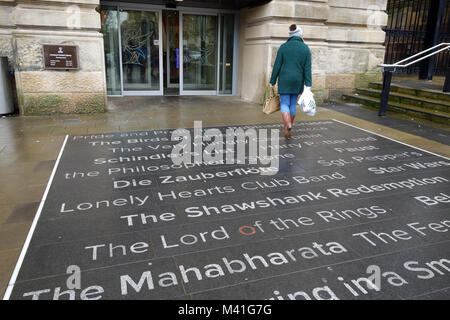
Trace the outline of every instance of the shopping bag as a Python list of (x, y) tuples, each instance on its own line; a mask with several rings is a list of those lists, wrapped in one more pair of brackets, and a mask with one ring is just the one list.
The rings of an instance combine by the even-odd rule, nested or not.
[(280, 110), (280, 99), (279, 95), (275, 95), (274, 89), (272, 88), (271, 87), (269, 97), (264, 101), (263, 108), (263, 112), (266, 114), (270, 114)]
[(310, 87), (309, 87), (304, 86), (304, 91), (300, 97), (298, 101), (298, 103), (302, 111), (306, 113), (306, 114), (310, 116), (314, 116), (316, 113), (317, 109), (316, 104), (314, 99), (314, 95), (312, 92)]

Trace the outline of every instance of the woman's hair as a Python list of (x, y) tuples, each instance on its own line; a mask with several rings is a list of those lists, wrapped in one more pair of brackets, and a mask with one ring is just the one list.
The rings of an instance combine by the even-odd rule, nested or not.
[(296, 24), (292, 24), (289, 28), (290, 31), (295, 31), (297, 29), (297, 25)]

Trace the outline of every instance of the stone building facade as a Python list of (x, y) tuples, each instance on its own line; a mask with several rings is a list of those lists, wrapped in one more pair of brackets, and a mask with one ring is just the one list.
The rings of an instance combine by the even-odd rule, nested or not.
[[(235, 73), (233, 94), (249, 101), (260, 102), (268, 82), (278, 47), (287, 39), (287, 30), (290, 24), (297, 23), (304, 29), (304, 41), (311, 47), (313, 61), (313, 89), (318, 100), (339, 99), (341, 95), (381, 77), (381, 71), (376, 65), (383, 62), (385, 33), (381, 28), (387, 24), (386, 6), (387, 0), (273, 0), (256, 6), (247, 6), (235, 11), (237, 19)], [(107, 71), (105, 67), (104, 38), (101, 32), (101, 7), (104, 3), (98, 0), (0, 0), (0, 56), (7, 56), (15, 73), (18, 103), (21, 114), (87, 113), (104, 111), (107, 101)], [(77, 45), (79, 52), (79, 69), (75, 71), (44, 69), (42, 44)], [(136, 0), (133, 8), (152, 3), (163, 6), (164, 1)]]
[[(103, 38), (100, 32), (100, 18), (96, 8), (99, 4), (99, 0), (64, 0), (26, 1), (0, 0), (0, 56), (7, 56), (15, 71), (15, 77), (18, 103), (21, 114), (41, 114), (101, 112), (105, 110), (106, 99), (105, 74), (103, 48)], [(79, 51), (79, 70), (75, 72), (70, 72), (63, 70), (44, 70), (43, 44), (76, 45)]]
[[(301, 26), (304, 32), (304, 39), (312, 51), (313, 90), (319, 100), (339, 99), (343, 93), (348, 93), (358, 86), (362, 86), (381, 77), (381, 71), (376, 65), (383, 62), (385, 49), (384, 44), (385, 34), (382, 28), (387, 22), (387, 16), (385, 12), (387, 0), (329, 0), (297, 1), (275, 0), (263, 6), (243, 11), (241, 15), (241, 30), (240, 37), (241, 41), (240, 54), (242, 63), (241, 76), (241, 96), (245, 99), (256, 101), (262, 94), (265, 85), (268, 81), (278, 48), (286, 40), (288, 27), (292, 22)], [(261, 65), (265, 67), (262, 73), (260, 69)]]

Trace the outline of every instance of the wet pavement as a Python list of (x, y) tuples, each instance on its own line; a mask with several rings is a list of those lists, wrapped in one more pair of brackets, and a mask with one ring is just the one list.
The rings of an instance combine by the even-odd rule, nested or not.
[[(29, 299), (33, 290), (51, 289), (47, 298), (52, 298), (56, 289), (65, 285), (67, 265), (80, 265), (85, 287), (98, 285), (103, 289), (103, 298), (270, 298), (287, 297), (300, 288), (313, 298), (313, 291), (328, 295), (332, 292), (342, 298), (396, 298), (427, 297), (430, 292), (450, 287), (449, 273), (434, 270), (435, 277), (423, 282), (405, 274), (411, 284), (397, 287), (390, 285), (383, 290), (357, 296), (343, 284), (364, 274), (366, 265), (375, 264), (404, 275), (406, 267), (400, 264), (410, 262), (408, 271), (422, 263), (439, 260), (448, 250), (448, 233), (444, 232), (448, 203), (444, 200), (430, 206), (413, 197), (435, 197), (449, 189), (446, 181), (433, 181), (433, 187), (419, 185), (431, 177), (449, 178), (449, 171), (443, 165), (416, 172), (407, 165), (415, 162), (434, 163), (443, 159), (379, 137), (332, 120), (337, 120), (448, 157), (450, 153), (449, 145), (415, 135), (413, 131), (404, 132), (365, 120), (324, 108), (314, 118), (298, 113), (297, 128), (324, 127), (326, 132), (322, 137), (299, 137), (298, 142), (374, 138), (370, 143), (353, 142), (350, 147), (370, 145), (392, 154), (409, 153), (402, 158), (393, 159), (391, 165), (405, 169), (387, 174), (370, 174), (367, 164), (327, 165), (333, 158), (352, 161), (349, 151), (336, 151), (335, 147), (314, 145), (294, 152), (296, 161), (283, 162), (277, 180), (288, 180), (291, 187), (276, 187), (292, 195), (306, 191), (301, 184), (291, 181), (292, 176), (335, 175), (334, 186), (350, 188), (364, 184), (377, 184), (409, 181), (414, 187), (365, 200), (356, 195), (352, 200), (330, 199), (320, 203), (321, 209), (297, 204), (278, 210), (263, 210), (233, 219), (201, 219), (194, 221), (182, 220), (186, 207), (203, 207), (203, 199), (175, 199), (164, 204), (153, 198), (160, 192), (170, 193), (173, 189), (161, 183), (160, 175), (154, 173), (135, 176), (154, 182), (151, 189), (152, 205), (143, 204), (144, 213), (155, 212), (161, 214), (176, 211), (178, 219), (171, 221), (167, 214), (168, 225), (130, 227), (127, 218), (120, 219), (121, 210), (100, 208), (92, 214), (75, 215), (71, 210), (64, 219), (58, 215), (81, 203), (127, 198), (129, 202), (139, 203), (147, 196), (141, 185), (136, 194), (129, 188), (114, 190), (111, 177), (106, 174), (109, 164), (103, 167), (102, 177), (92, 177), (92, 182), (80, 181), (67, 183), (64, 172), (95, 171), (92, 160), (111, 156), (107, 145), (91, 150), (88, 143), (71, 140), (75, 136), (90, 136), (103, 133), (114, 133), (104, 141), (124, 140), (120, 133), (139, 131), (157, 135), (155, 130), (193, 127), (194, 120), (203, 120), (203, 127), (278, 123), (280, 114), (264, 115), (260, 106), (234, 98), (218, 97), (149, 97), (145, 98), (110, 99), (109, 112), (104, 114), (45, 117), (16, 117), (0, 119), (0, 258), (0, 293), (5, 291), (44, 193), (56, 160), (67, 135), (71, 135), (66, 145), (39, 220), (20, 270), (12, 297)], [(213, 277), (215, 270), (201, 276), (208, 281), (197, 280), (196, 270), (192, 270), (186, 283), (181, 267), (202, 267), (222, 261), (245, 259), (243, 254), (267, 256), (267, 250), (282, 252), (289, 263), (283, 263), (281, 256), (267, 267), (252, 271), (249, 263), (246, 272)], [(254, 192), (240, 189), (243, 183), (253, 183), (256, 177), (230, 178), (226, 180), (237, 194), (215, 194), (205, 203), (209, 206), (260, 200), (270, 196), (275, 197), (274, 191), (258, 190)], [(299, 217), (295, 209), (301, 206), (304, 218), (319, 217), (315, 225), (301, 230), (279, 230), (274, 222), (272, 232), (261, 233), (250, 239), (242, 235), (253, 230), (238, 227), (253, 225), (257, 220), (269, 224), (271, 220)], [(345, 250), (335, 247), (336, 254), (310, 260), (292, 260), (286, 252), (302, 244), (321, 243), (330, 250), (331, 242), (338, 242)], [(378, 206), (378, 215), (372, 220), (361, 213), (359, 219), (343, 219), (330, 226), (319, 212), (333, 209), (339, 211)], [(130, 285), (132, 280), (137, 284), (145, 270), (151, 270), (155, 278), (171, 271), (178, 276), (176, 285), (153, 284), (156, 289), (138, 293)], [(218, 237), (228, 238), (223, 242), (212, 239), (207, 245), (194, 245), (188, 248), (163, 248), (161, 239), (180, 241), (183, 234), (214, 233)], [(388, 245), (382, 242), (375, 247), (362, 236), (350, 236), (364, 232), (391, 232), (406, 229), (412, 233), (410, 240), (394, 241)], [(111, 249), (115, 256), (93, 259), (91, 245), (126, 246), (127, 255), (120, 254), (122, 247)], [(435, 224), (436, 231), (428, 237), (413, 229), (410, 223)], [(173, 190), (181, 192), (224, 183), (207, 182), (176, 186)], [(320, 181), (307, 192), (321, 193), (331, 181)], [(366, 156), (377, 155), (378, 149), (364, 150)], [(132, 175), (124, 174), (117, 176), (123, 180), (136, 178)], [(127, 283), (128, 292), (124, 295), (121, 280)], [(180, 175), (186, 175), (199, 170), (184, 170)], [(130, 215), (143, 213), (129, 208)], [(411, 262), (414, 257), (420, 257), (424, 261)], [(171, 160), (161, 160), (161, 165), (167, 165)], [(167, 284), (174, 280), (167, 273)], [(330, 282), (327, 289), (323, 279)], [(208, 168), (208, 173), (218, 170)], [(146, 143), (135, 145), (142, 148)]]

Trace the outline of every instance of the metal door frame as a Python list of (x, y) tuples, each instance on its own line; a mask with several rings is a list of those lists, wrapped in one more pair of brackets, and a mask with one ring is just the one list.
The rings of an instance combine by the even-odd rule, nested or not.
[(220, 35), (218, 25), (216, 30), (216, 35), (218, 40), (216, 50), (216, 63), (215, 72), (216, 70), (215, 79), (215, 89), (211, 90), (184, 90), (184, 56), (183, 39), (184, 41), (183, 32), (184, 31), (183, 16), (185, 14), (191, 15), (206, 16), (216, 16), (217, 18), (216, 22), (219, 26), (219, 12), (210, 13), (212, 12), (207, 12), (191, 11), (185, 10), (180, 12), (179, 22), (180, 24), (180, 39), (179, 43), (180, 53), (180, 95), (217, 95), (218, 91), (218, 82), (217, 84), (218, 76), (218, 58), (220, 39), (218, 39), (219, 35)]
[[(163, 56), (162, 29), (162, 10), (146, 8), (137, 9), (133, 6), (120, 6), (118, 18), (119, 18), (119, 29), (118, 27), (119, 37), (120, 58), (121, 70), (122, 94), (124, 96), (159, 96), (163, 95), (163, 62), (161, 57)], [(123, 83), (123, 75), (122, 52), (122, 45), (120, 23), (120, 12), (124, 10), (136, 11), (158, 12), (158, 39), (159, 69), (159, 90), (142, 90), (144, 91), (136, 90), (125, 90)]]
[[(167, 51), (166, 60), (167, 80), (167, 88), (179, 88), (180, 84), (180, 82), (176, 83), (171, 83), (170, 80), (170, 62), (169, 43), (169, 33), (167, 29), (166, 42)], [(166, 17), (166, 28), (168, 28), (169, 23), (168, 19), (169, 19), (167, 14)], [(172, 11), (178, 11), (176, 10), (170, 10)], [(180, 30), (179, 28), (179, 32), (180, 34)], [(168, 11), (170, 11), (169, 10), (165, 10)]]

